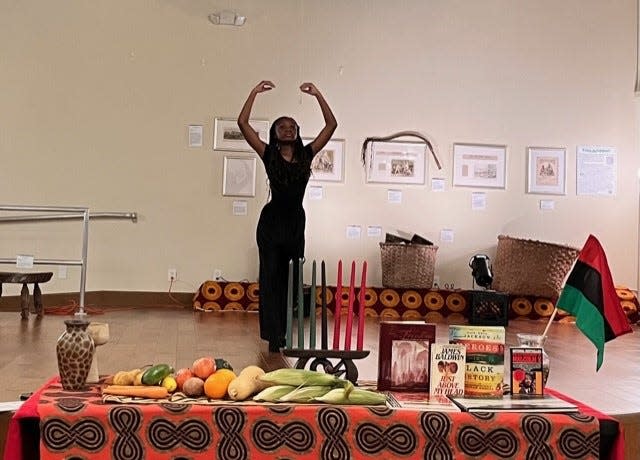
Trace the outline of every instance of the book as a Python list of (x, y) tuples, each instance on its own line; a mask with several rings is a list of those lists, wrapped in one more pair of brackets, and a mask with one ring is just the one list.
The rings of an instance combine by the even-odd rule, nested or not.
[(435, 396), (422, 392), (394, 392), (388, 391), (384, 393), (387, 397), (387, 407), (394, 409), (406, 409), (424, 411), (449, 412), (461, 412), (461, 409), (450, 399), (446, 396), (439, 395)]
[(511, 390), (513, 394), (537, 396), (542, 396), (544, 392), (543, 377), (543, 352), (542, 348), (526, 347), (510, 347), (510, 380)]
[(516, 395), (505, 395), (501, 398), (471, 397), (464, 397), (448, 396), (463, 412), (538, 412), (559, 413), (557, 412), (570, 413), (579, 412), (579, 408), (576, 405), (551, 395), (546, 394), (543, 396), (536, 397)]
[(465, 379), (464, 392), (465, 396), (485, 396), (498, 397), (503, 394), (504, 376), (505, 327), (501, 326), (451, 325), (449, 325), (449, 343), (464, 344), (466, 351)]
[(430, 358), (430, 344), (435, 342), (436, 332), (436, 325), (421, 321), (384, 321), (380, 323), (377, 388), (381, 391), (389, 390), (396, 391), (419, 391), (428, 392), (429, 388)]
[(453, 395), (460, 396), (464, 396), (466, 353), (466, 347), (462, 344), (432, 343), (431, 351), (430, 387), (429, 394), (432, 396)]

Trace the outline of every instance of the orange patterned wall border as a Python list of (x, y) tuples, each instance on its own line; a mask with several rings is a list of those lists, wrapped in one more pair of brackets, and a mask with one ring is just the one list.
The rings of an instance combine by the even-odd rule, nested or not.
[[(367, 316), (378, 317), (384, 320), (425, 320), (429, 322), (437, 322), (444, 319), (454, 322), (466, 322), (471, 314), (471, 302), (473, 291), (432, 289), (409, 289), (370, 287), (365, 292), (365, 312)], [(257, 282), (231, 282), (205, 281), (193, 296), (193, 308), (202, 311), (257, 311), (259, 307), (259, 286)], [(546, 319), (552, 314), (555, 300), (530, 296), (508, 295), (509, 308), (508, 315), (509, 319), (525, 318), (530, 319)], [(617, 286), (616, 290), (630, 322), (635, 323), (640, 317), (638, 311), (639, 303), (632, 291), (625, 287)], [(336, 286), (327, 286), (327, 303), (329, 316), (335, 307)], [(347, 314), (349, 287), (343, 287), (341, 295), (342, 314)], [(559, 309), (556, 321), (570, 322), (575, 319)], [(321, 305), (320, 290), (319, 286), (316, 290), (316, 306)], [(356, 299), (359, 298), (359, 289), (356, 289)]]

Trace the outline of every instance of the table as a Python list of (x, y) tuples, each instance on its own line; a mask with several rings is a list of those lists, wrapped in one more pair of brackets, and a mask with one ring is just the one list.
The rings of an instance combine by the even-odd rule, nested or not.
[(103, 404), (98, 385), (91, 386), (84, 392), (67, 392), (62, 389), (58, 378), (53, 378), (31, 396), (15, 415), (8, 434), (5, 460), (27, 459), (90, 458), (94, 459), (191, 458), (253, 459), (292, 458), (310, 459), (385, 458), (554, 458), (599, 459), (600, 423), (598, 416), (583, 411), (577, 414), (558, 414), (427, 412), (379, 407), (315, 405), (271, 405), (227, 403), (213, 406), (181, 404)]
[(11, 283), (22, 284), (21, 295), (21, 319), (27, 319), (29, 314), (29, 290), (27, 284), (34, 284), (34, 289), (33, 294), (35, 310), (38, 318), (42, 318), (43, 314), (43, 307), (40, 287), (38, 283), (47, 283), (52, 277), (54, 272), (33, 272), (29, 273), (11, 272), (0, 272), (0, 297), (2, 294), (2, 283)]

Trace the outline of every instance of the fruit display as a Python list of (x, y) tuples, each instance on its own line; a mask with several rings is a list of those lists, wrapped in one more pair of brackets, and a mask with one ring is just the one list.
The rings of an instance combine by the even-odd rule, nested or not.
[[(116, 372), (111, 379), (107, 380), (110, 384), (103, 388), (103, 393), (113, 395), (157, 399), (163, 399), (178, 391), (188, 397), (195, 398), (205, 397), (211, 399), (225, 399), (229, 397), (228, 392), (229, 383), (237, 378), (230, 363), (222, 358), (214, 358), (210, 356), (203, 356), (194, 360), (190, 367), (181, 367), (176, 371), (170, 364), (160, 363), (129, 370)], [(244, 378), (253, 378), (266, 373), (257, 366), (249, 366), (244, 371)], [(255, 392), (247, 393), (246, 397), (251, 396), (265, 385), (255, 382)], [(243, 389), (244, 394), (248, 389)]]
[(348, 404), (372, 405), (385, 404), (386, 398), (384, 394), (355, 387), (350, 381), (322, 372), (300, 369), (283, 368), (268, 373), (258, 366), (252, 365), (245, 367), (237, 375), (226, 359), (203, 356), (194, 360), (191, 366), (179, 368), (176, 372), (171, 364), (159, 363), (125, 371), (120, 371), (113, 375), (111, 383), (103, 388), (103, 393), (109, 395), (135, 397), (149, 399), (168, 399), (175, 393), (180, 393), (188, 398), (205, 398), (209, 400), (253, 401), (260, 402), (283, 403)]

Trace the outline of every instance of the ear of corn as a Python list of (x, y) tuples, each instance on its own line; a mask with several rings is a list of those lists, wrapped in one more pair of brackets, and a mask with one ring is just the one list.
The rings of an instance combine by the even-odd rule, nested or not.
[(323, 386), (313, 385), (311, 386), (303, 386), (296, 389), (286, 394), (278, 399), (279, 402), (296, 402), (301, 403), (310, 402), (313, 398), (322, 396), (329, 392), (332, 388), (328, 386)]
[(303, 369), (285, 368), (272, 371), (260, 376), (260, 380), (275, 385), (290, 385), (298, 387), (303, 386), (329, 386), (333, 388), (339, 387), (344, 389), (348, 394), (353, 388), (353, 384), (348, 380), (337, 377), (331, 374)]
[(326, 393), (325, 395), (313, 398), (310, 402), (319, 402), (331, 404), (377, 405), (381, 405), (386, 403), (386, 397), (384, 394), (372, 391), (355, 388), (348, 394), (344, 388), (336, 388)]
[(253, 400), (257, 401), (272, 402), (276, 402), (282, 397), (296, 389), (296, 386), (286, 385), (275, 385), (266, 388), (254, 396)]

